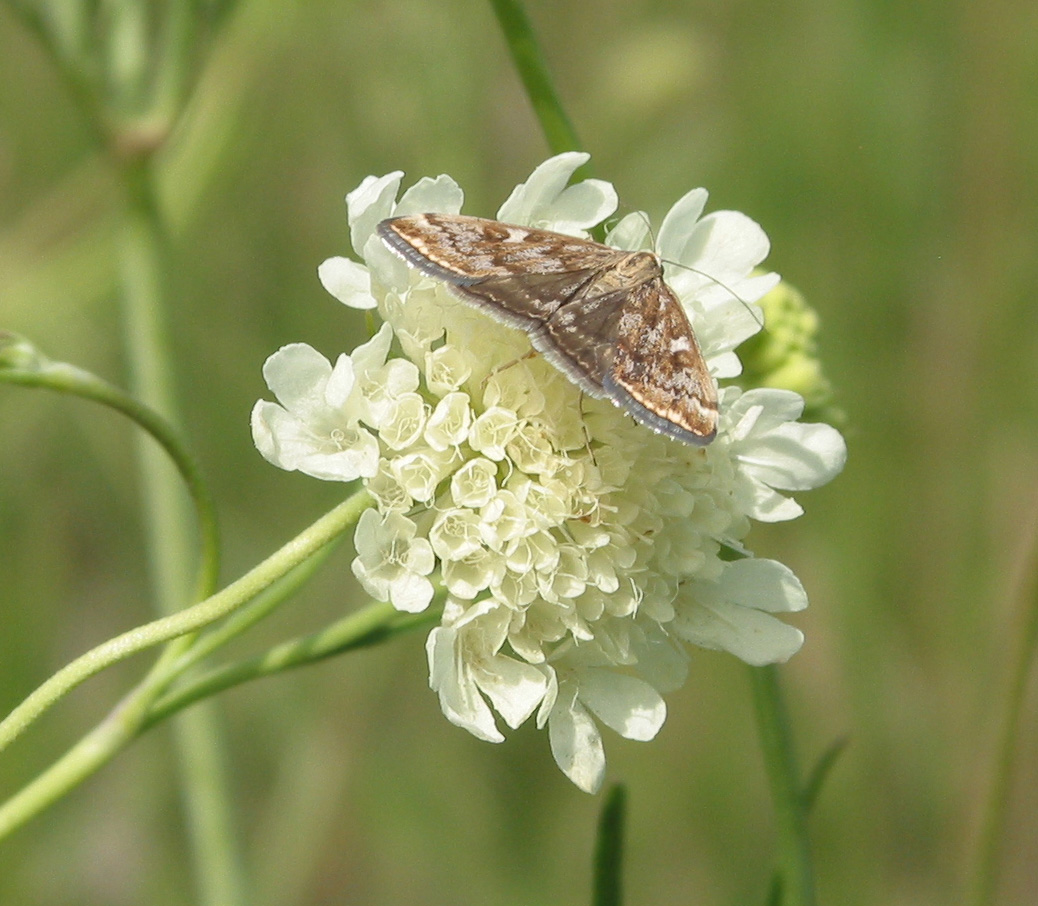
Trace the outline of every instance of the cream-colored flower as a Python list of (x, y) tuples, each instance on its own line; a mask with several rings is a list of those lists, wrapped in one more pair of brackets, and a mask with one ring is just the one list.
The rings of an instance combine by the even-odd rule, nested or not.
[[(582, 790), (597, 790), (606, 769), (600, 723), (633, 740), (651, 740), (666, 718), (662, 693), (678, 688), (686, 676), (687, 644), (726, 650), (754, 665), (784, 660), (798, 649), (803, 636), (776, 616), (805, 607), (807, 598), (792, 572), (774, 561), (722, 558), (722, 551), (744, 551), (751, 520), (776, 521), (800, 515), (800, 505), (785, 494), (824, 484), (841, 470), (846, 451), (839, 433), (827, 425), (800, 425), (801, 399), (790, 391), (722, 389), (719, 434), (708, 447), (693, 447), (650, 432), (607, 401), (587, 398), (541, 356), (530, 357), (530, 338), (454, 298), (443, 285), (414, 271), (383, 245), (374, 230), (382, 219), (411, 213), (460, 211), (463, 193), (449, 177), (421, 180), (398, 197), (402, 174), (366, 179), (346, 200), (356, 261), (332, 259), (320, 268), (321, 280), (334, 296), (354, 308), (376, 308), (386, 323), (374, 341), (352, 354), (333, 379), (313, 364), (297, 381), (306, 392), (288, 393), (287, 363), (274, 389), (289, 419), (261, 403), (257, 446), (274, 463), (292, 469), (324, 453), (331, 411), (354, 459), (318, 477), (360, 476), (377, 503), (357, 524), (355, 572), (370, 594), (408, 612), (429, 606), (435, 569), (446, 595), (443, 617), (427, 642), (431, 684), (448, 719), (485, 740), (503, 739), (494, 714), (512, 729), (532, 716), (547, 730), (555, 761)], [(756, 223), (735, 211), (703, 215), (707, 193), (695, 189), (677, 202), (659, 228), (658, 251), (668, 260), (667, 279), (690, 315), (712, 374), (724, 378), (741, 372), (736, 346), (760, 327), (754, 304), (779, 278), (756, 270), (768, 251), (768, 238)], [(610, 216), (618, 203), (612, 185), (596, 180), (568, 183), (587, 155), (568, 153), (547, 160), (505, 201), (499, 219), (581, 235)], [(611, 230), (609, 241), (622, 248), (643, 248), (649, 235), (645, 215), (628, 215)]]
[(319, 352), (304, 344), (291, 344), (270, 356), (264, 366), (264, 377), (280, 404), (260, 400), (253, 409), (252, 426), (255, 445), (270, 462), (287, 470), (298, 470), (325, 480), (351, 481), (359, 477), (371, 478), (377, 473), (380, 446), (374, 435), (360, 424), (368, 418), (369, 404), (361, 389), (371, 369), (380, 369), (387, 355), (392, 334), (389, 325), (383, 325), (377, 336), (354, 352), (352, 356), (340, 355), (334, 367)]
[(407, 612), (420, 612), (429, 606), (434, 590), (428, 576), (434, 569), (435, 557), (428, 539), (418, 537), (415, 523), (398, 513), (390, 513), (383, 517), (374, 510), (368, 509), (359, 518), (356, 534), (357, 556), (353, 563), (353, 572), (366, 590), (376, 599), (391, 602), (396, 609)]

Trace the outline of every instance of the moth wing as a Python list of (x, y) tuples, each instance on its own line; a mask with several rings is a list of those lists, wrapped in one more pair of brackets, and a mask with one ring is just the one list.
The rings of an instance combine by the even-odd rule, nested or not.
[(598, 275), (597, 271), (584, 270), (558, 274), (535, 274), (522, 278), (515, 276), (499, 276), (487, 277), (470, 284), (448, 284), (453, 293), (463, 300), (480, 307), (493, 317), (505, 323), (532, 333), (539, 331), (554, 314), (569, 303), (583, 297)]
[(424, 214), (386, 220), (379, 224), (378, 233), (386, 244), (419, 271), (448, 283), (459, 297), (482, 308), (502, 322), (531, 331), (563, 305), (583, 295), (601, 271), (614, 265), (625, 253), (594, 242), (547, 231), (462, 215)]
[(554, 232), (462, 215), (421, 214), (385, 220), (378, 225), (378, 233), (386, 244), (419, 270), (455, 285), (468, 285), (492, 277), (529, 276), (591, 271), (612, 266), (626, 254), (599, 243)]
[(631, 413), (637, 420), (656, 431), (688, 443), (704, 445), (713, 440), (717, 430), (718, 406), (716, 386), (708, 370), (687, 316), (674, 292), (658, 277), (639, 285), (630, 292), (616, 322), (611, 360), (603, 375), (603, 387), (608, 397)]
[(528, 331), (534, 348), (590, 395), (609, 398), (646, 426), (687, 443), (708, 444), (717, 432), (717, 394), (689, 322), (676, 296), (659, 276), (618, 287), (616, 275), (629, 254), (597, 243), (548, 231), (460, 215), (422, 214), (382, 221), (377, 229), (385, 244), (419, 270), (448, 284), (457, 295), (502, 321)]
[(589, 278), (585, 286), (555, 310), (551, 317), (530, 332), (532, 344), (548, 360), (591, 396), (600, 398), (613, 395), (602, 384), (613, 355), (615, 325), (621, 316), (630, 295), (630, 288), (611, 288), (605, 291), (596, 284), (602, 273), (596, 273)]

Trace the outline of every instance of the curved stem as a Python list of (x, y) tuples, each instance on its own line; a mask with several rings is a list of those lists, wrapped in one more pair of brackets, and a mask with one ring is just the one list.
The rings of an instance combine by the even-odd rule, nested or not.
[(194, 666), (273, 612), (281, 603), (295, 594), (323, 564), (341, 539), (341, 535), (334, 538), (304, 561), (293, 568), (235, 612), (219, 625), (194, 638), (190, 645), (178, 659), (172, 673), (176, 676), (183, 676)]
[(814, 906), (815, 899), (813, 876), (804, 802), (796, 766), (788, 717), (779, 687), (777, 667), (750, 667), (760, 738), (775, 811), (778, 842), (778, 857), (784, 906)]
[(0, 382), (45, 389), (76, 396), (99, 403), (125, 415), (152, 437), (168, 455), (186, 486), (193, 502), (201, 547), (201, 561), (196, 582), (197, 596), (200, 600), (212, 593), (219, 571), (219, 531), (213, 499), (197, 462), (173, 425), (138, 399), (96, 376), (71, 364), (50, 361), (24, 341), (10, 334), (0, 334)]
[[(198, 12), (179, 2), (164, 16), (143, 14), (136, 4), (118, 3), (97, 11), (92, 4), (27, 4), (11, 2), (40, 37), (81, 108), (101, 148), (110, 153), (126, 190), (124, 221), (118, 237), (123, 305), (124, 348), (131, 367), (133, 392), (153, 409), (175, 418), (172, 357), (166, 352), (165, 296), (169, 271), (164, 267), (165, 237), (152, 190), (151, 158), (176, 119), (189, 73), (197, 73), (199, 67), (187, 65), (198, 43), (190, 40)], [(200, 903), (229, 906), (245, 903), (244, 886), (234, 847), (225, 781), (218, 756), (221, 745), (214, 715), (200, 709), (175, 727), (193, 859), (200, 887)], [(184, 494), (174, 470), (140, 437), (139, 464), (143, 487), (142, 509), (152, 586), (161, 612), (170, 614), (194, 600), (206, 599), (216, 589), (218, 544), (211, 504), (202, 520), (203, 556), (196, 590), (190, 590), (194, 542)], [(55, 768), (87, 769), (99, 747), (75, 747)], [(149, 24), (168, 39), (164, 46), (143, 53)], [(157, 92), (149, 99), (155, 72), (160, 73)], [(19, 733), (19, 723), (4, 723)]]
[(357, 492), (275, 553), (223, 590), (196, 605), (113, 638), (80, 657), (44, 682), (0, 723), (0, 750), (6, 747), (38, 717), (70, 691), (101, 670), (135, 653), (198, 630), (233, 612), (320, 549), (355, 522), (361, 512), (372, 504), (371, 496), (364, 490)]
[(86, 735), (71, 749), (41, 775), (0, 806), (0, 838), (4, 837), (54, 802), (105, 764), (136, 735), (136, 728), (147, 704), (150, 690), (147, 685), (142, 685), (101, 723)]
[[(246, 575), (207, 601), (106, 643), (69, 666), (38, 689), (0, 725), (0, 748), (8, 743), (53, 701), (54, 682), (60, 678), (74, 685), (101, 669), (96, 665), (107, 657), (109, 663), (122, 659), (136, 645), (143, 647), (189, 633), (234, 610), (319, 550), (355, 521), (372, 502), (366, 491), (356, 493)], [(103, 766), (145, 727), (156, 723), (151, 711), (153, 704), (183, 667), (180, 660), (190, 643), (184, 638), (168, 647), (144, 680), (111, 714), (38, 778), (0, 806), (0, 837), (14, 830)], [(214, 843), (224, 848), (228, 841)]]
[(48, 769), (0, 806), (0, 840), (61, 797), (105, 764), (139, 733), (139, 728), (152, 702), (175, 677), (172, 667), (189, 642), (182, 637), (167, 647), (141, 683), (128, 695), (95, 727)]

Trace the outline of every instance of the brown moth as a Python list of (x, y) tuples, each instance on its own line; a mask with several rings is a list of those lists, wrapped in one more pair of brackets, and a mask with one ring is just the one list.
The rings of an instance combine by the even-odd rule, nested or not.
[(590, 396), (609, 399), (649, 428), (683, 442), (705, 446), (716, 436), (718, 416), (717, 389), (704, 361), (688, 318), (674, 292), (665, 284), (660, 259), (650, 252), (626, 252), (595, 242), (558, 233), (462, 215), (429, 213), (383, 220), (377, 230), (386, 245), (419, 271), (447, 283), (455, 294), (508, 325), (525, 330), (536, 350)]

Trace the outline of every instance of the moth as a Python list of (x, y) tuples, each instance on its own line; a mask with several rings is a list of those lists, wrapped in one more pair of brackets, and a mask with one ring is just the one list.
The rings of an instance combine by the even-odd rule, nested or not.
[(445, 282), (456, 295), (504, 323), (527, 332), (534, 349), (591, 397), (608, 399), (650, 429), (680, 441), (705, 446), (717, 435), (718, 395), (687, 316), (674, 292), (664, 282), (661, 260), (649, 251), (627, 252), (592, 241), (553, 232), (462, 215), (428, 213), (383, 220), (377, 232), (386, 245), (419, 271)]

